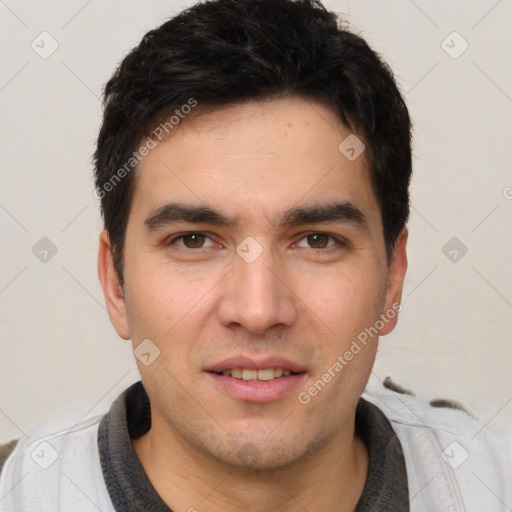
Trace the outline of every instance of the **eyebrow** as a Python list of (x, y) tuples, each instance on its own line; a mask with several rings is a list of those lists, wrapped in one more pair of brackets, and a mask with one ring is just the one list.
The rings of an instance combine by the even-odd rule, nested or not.
[[(277, 222), (278, 226), (286, 227), (320, 223), (333, 223), (352, 224), (365, 230), (369, 229), (367, 218), (359, 208), (349, 201), (340, 202), (315, 203), (287, 210), (280, 215)], [(197, 224), (208, 224), (228, 228), (235, 228), (239, 226), (239, 217), (229, 217), (222, 212), (207, 205), (193, 205), (175, 202), (171, 202), (160, 207), (143, 222), (149, 230), (153, 231), (173, 223), (182, 222)]]

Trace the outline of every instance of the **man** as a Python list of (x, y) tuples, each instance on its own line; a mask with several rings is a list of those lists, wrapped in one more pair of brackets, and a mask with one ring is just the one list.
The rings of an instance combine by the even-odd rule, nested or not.
[[(462, 410), (433, 407), (405, 394), (384, 387), (361, 398), (371, 373), (379, 338), (396, 326), (407, 264), (406, 249), (411, 165), (409, 114), (389, 68), (361, 38), (349, 32), (319, 2), (283, 0), (219, 0), (196, 5), (148, 34), (121, 64), (106, 86), (104, 118), (95, 155), (96, 196), (100, 199), (105, 228), (100, 237), (98, 269), (110, 318), (120, 337), (131, 340), (142, 380), (121, 394), (108, 413), (75, 426), (20, 441), (8, 457), (0, 481), (1, 510), (122, 511), (387, 511), (510, 510), (510, 450)], [(55, 451), (54, 462), (43, 468), (33, 462), (40, 450)]]

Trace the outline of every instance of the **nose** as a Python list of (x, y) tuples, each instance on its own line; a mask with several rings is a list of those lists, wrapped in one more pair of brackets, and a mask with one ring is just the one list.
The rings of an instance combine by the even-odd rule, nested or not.
[(262, 247), (262, 253), (253, 261), (247, 260), (237, 254), (234, 261), (234, 266), (222, 281), (223, 287), (218, 312), (220, 323), (227, 327), (235, 325), (244, 327), (248, 332), (260, 335), (270, 328), (277, 326), (290, 326), (294, 324), (298, 315), (297, 301), (299, 300), (293, 289), (290, 276), (287, 274), (284, 262), (273, 255), (271, 249), (267, 247)]

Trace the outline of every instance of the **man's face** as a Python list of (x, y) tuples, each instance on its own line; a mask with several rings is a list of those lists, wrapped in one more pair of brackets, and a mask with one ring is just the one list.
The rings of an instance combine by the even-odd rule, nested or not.
[[(294, 98), (264, 103), (255, 102), (223, 108), (194, 119), (185, 119), (172, 136), (152, 149), (140, 164), (127, 229), (124, 261), (125, 299), (119, 297), (108, 307), (120, 336), (132, 339), (134, 349), (147, 338), (161, 353), (149, 366), (137, 361), (142, 380), (151, 402), (153, 431), (232, 465), (251, 465), (256, 469), (278, 469), (304, 458), (343, 435), (351, 435), (356, 404), (369, 377), (377, 346), (376, 336), (340, 368), (334, 364), (348, 351), (361, 332), (372, 326), (400, 297), (405, 264), (405, 236), (398, 250), (402, 258), (387, 268), (380, 212), (372, 190), (365, 153), (351, 162), (337, 147), (351, 133), (342, 127), (331, 110), (319, 102)], [(164, 210), (172, 202), (194, 208), (207, 207), (238, 223), (232, 225), (215, 222), (212, 216), (178, 221), (175, 209)], [(284, 212), (340, 204), (314, 219)], [(392, 320), (380, 332), (384, 335), (395, 326)], [(319, 381), (316, 394), (307, 391)]]

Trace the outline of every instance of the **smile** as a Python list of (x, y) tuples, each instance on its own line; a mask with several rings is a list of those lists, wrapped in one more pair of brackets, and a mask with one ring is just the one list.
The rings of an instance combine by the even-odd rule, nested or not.
[(271, 368), (255, 370), (256, 369), (247, 369), (235, 368), (230, 370), (228, 369), (218, 373), (220, 375), (229, 376), (237, 379), (241, 379), (247, 381), (252, 381), (256, 380), (263, 381), (269, 381), (278, 378), (289, 376), (295, 373), (290, 370), (279, 368)]

